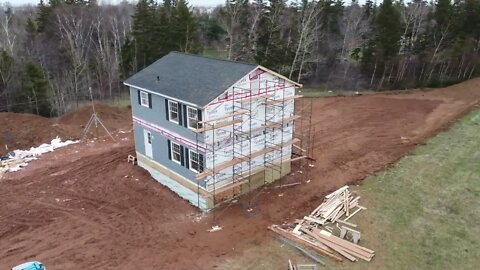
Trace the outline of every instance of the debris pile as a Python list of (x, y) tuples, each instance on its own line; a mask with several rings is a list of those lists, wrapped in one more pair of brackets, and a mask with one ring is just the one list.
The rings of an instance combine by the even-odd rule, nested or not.
[(0, 178), (6, 172), (14, 172), (18, 171), (27, 166), (30, 161), (37, 159), (37, 157), (45, 153), (49, 152), (53, 152), (54, 150), (71, 144), (78, 143), (78, 141), (74, 141), (68, 140), (62, 143), (61, 138), (57, 137), (52, 140), (50, 144), (43, 144), (37, 147), (33, 147), (29, 150), (16, 150), (7, 154), (7, 155), (0, 157)]
[[(348, 190), (348, 186), (345, 186), (326, 196), (322, 204), (321, 204), (307, 216), (300, 220), (296, 220), (296, 226), (292, 229), (284, 229), (276, 225), (269, 226), (269, 229), (287, 239), (303, 245), (318, 253), (331, 258), (337, 261), (342, 261), (342, 258), (337, 255), (337, 253), (351, 261), (356, 261), (360, 259), (367, 261), (371, 260), (376, 253), (372, 250), (358, 245), (361, 236), (360, 232), (354, 229), (358, 225), (348, 222), (350, 218), (362, 210), (367, 209), (359, 204), (360, 196), (355, 196)], [(338, 231), (338, 236), (336, 236), (334, 231)]]

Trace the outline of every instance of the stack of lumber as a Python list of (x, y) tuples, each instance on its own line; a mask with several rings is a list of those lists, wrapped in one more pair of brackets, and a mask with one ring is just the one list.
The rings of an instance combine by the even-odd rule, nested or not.
[[(346, 221), (361, 210), (366, 208), (359, 205), (359, 196), (355, 197), (348, 189), (348, 186), (345, 186), (326, 196), (322, 203), (299, 223), (299, 225), (312, 225), (314, 227), (320, 225), (324, 225), (337, 222), (354, 227), (356, 227), (356, 225)], [(343, 220), (340, 219), (345, 215), (347, 217)], [(297, 234), (299, 228), (299, 227), (294, 230)]]
[[(343, 225), (354, 227), (358, 226), (346, 221), (360, 211), (366, 208), (359, 205), (359, 201), (360, 197), (355, 197), (348, 189), (347, 185), (326, 196), (323, 202), (307, 216), (300, 220), (296, 220), (296, 226), (292, 229), (284, 229), (276, 225), (269, 226), (269, 229), (281, 236), (311, 249), (318, 253), (331, 258), (337, 261), (342, 261), (342, 258), (337, 255), (338, 254), (346, 258), (351, 261), (356, 261), (360, 259), (367, 261), (371, 260), (375, 254), (374, 251), (336, 236), (332, 234), (332, 228), (326, 225), (338, 222), (342, 224), (342, 230), (347, 231), (346, 229), (358, 233), (358, 241), (360, 232), (344, 227)], [(342, 237), (346, 236), (343, 233)], [(347, 217), (342, 219), (345, 215)]]

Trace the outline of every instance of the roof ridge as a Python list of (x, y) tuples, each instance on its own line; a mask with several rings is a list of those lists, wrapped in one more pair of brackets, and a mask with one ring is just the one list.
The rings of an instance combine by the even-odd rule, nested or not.
[(258, 66), (258, 64), (254, 64), (246, 62), (241, 61), (237, 61), (220, 58), (213, 57), (211, 56), (207, 56), (195, 54), (183, 52), (176, 51), (172, 51), (168, 53), (170, 54), (174, 53), (179, 54), (180, 54), (202, 58), (227, 62), (239, 64), (241, 64), (253, 66)]

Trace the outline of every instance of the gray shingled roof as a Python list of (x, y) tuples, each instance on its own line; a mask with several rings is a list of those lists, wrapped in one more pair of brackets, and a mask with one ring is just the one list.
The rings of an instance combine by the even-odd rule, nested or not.
[(198, 105), (202, 107), (206, 105), (222, 93), (229, 87), (253, 70), (257, 65), (250, 64), (212, 58), (176, 52), (171, 52), (144, 69), (134, 75), (125, 81), (126, 84), (142, 88), (164, 95)]

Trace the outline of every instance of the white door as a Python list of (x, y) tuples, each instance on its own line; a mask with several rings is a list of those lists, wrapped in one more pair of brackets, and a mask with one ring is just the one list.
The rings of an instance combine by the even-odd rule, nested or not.
[(145, 151), (145, 155), (151, 158), (153, 158), (152, 138), (152, 135), (150, 131), (146, 130), (144, 130), (144, 137)]

